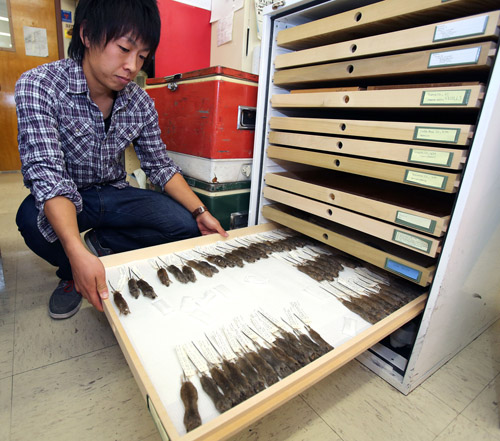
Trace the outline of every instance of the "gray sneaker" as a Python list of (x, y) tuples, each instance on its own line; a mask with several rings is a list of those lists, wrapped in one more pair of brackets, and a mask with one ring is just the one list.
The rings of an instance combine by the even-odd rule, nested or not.
[(111, 249), (102, 247), (99, 242), (97, 235), (94, 229), (87, 231), (84, 236), (84, 240), (86, 244), (89, 249), (95, 256), (99, 257), (113, 254), (113, 251)]
[(49, 301), (49, 316), (54, 319), (65, 319), (70, 317), (77, 313), (80, 308), (82, 301), (82, 296), (75, 290), (74, 280), (61, 280), (59, 284), (52, 294)]

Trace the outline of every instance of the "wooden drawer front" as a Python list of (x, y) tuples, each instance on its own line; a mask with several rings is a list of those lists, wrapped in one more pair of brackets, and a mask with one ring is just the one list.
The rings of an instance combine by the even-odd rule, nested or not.
[[(490, 42), (450, 47), (409, 53), (370, 58), (282, 70), (278, 71), (274, 74), (274, 85), (285, 87), (303, 85), (339, 80), (363, 80), (369, 78), (414, 76), (423, 74), (452, 73), (457, 70), (463, 72), (477, 70), (488, 70), (492, 63), (492, 59), (496, 51), (496, 45)], [(399, 79), (404, 82), (404, 77)]]
[(356, 176), (314, 170), (310, 172), (280, 173), (267, 173), (265, 178), (266, 185), (301, 195), (319, 201), (391, 223), (438, 237), (443, 235), (448, 226), (453, 199), (448, 194), (422, 191), (419, 195), (415, 188), (411, 198), (407, 197), (406, 187), (386, 185), (381, 181), (370, 179), (360, 179)]
[(355, 213), (320, 202), (311, 200), (301, 196), (267, 186), (264, 190), (263, 196), (270, 200), (296, 208), (329, 220), (352, 228), (423, 254), (432, 257), (436, 257), (437, 253), (441, 250), (441, 240), (417, 233), (400, 226), (396, 226)]
[(462, 168), (466, 160), (467, 153), (463, 150), (428, 147), (410, 144), (403, 144), (361, 140), (352, 138), (339, 138), (313, 135), (270, 131), (269, 136), (269, 142), (273, 144), (290, 146), (341, 154), (406, 163), (417, 165), (424, 165), (458, 170)]
[(471, 86), (397, 89), (387, 90), (375, 90), (339, 92), (276, 94), (272, 96), (271, 101), (272, 108), (364, 108), (389, 109), (479, 109), (484, 95), (484, 86)]
[(279, 147), (270, 144), (267, 152), (268, 157), (330, 169), (400, 183), (438, 191), (442, 191), (450, 193), (457, 191), (459, 183), (460, 174), (418, 168), (353, 158), (338, 155), (314, 152), (291, 148)]
[[(214, 235), (103, 257), (109, 281), (115, 288), (123, 282), (123, 276), (131, 266), (154, 288), (158, 296), (155, 300), (141, 296), (135, 300), (130, 294), (126, 285), (120, 290), (130, 309), (130, 314), (122, 316), (111, 299), (104, 300), (104, 310), (124, 354), (163, 438), (175, 441), (211, 440), (217, 441), (226, 439), (313, 385), (385, 337), (422, 312), (427, 298), (423, 288), (396, 283), (397, 289), (410, 292), (414, 299), (398, 309), (384, 313), (378, 322), (369, 323), (344, 306), (331, 291), (323, 289), (323, 285), (297, 270), (290, 262), (272, 257), (251, 264), (246, 263), (244, 268), (222, 269), (210, 279), (197, 273), (198, 280), (193, 284), (183, 284), (174, 280), (168, 288), (160, 284), (149, 261), (160, 256), (166, 260), (180, 253), (192, 252), (227, 241), (245, 240), (253, 235), (267, 233), (277, 227), (273, 223), (230, 231), (230, 238), (221, 242), (220, 236)], [(235, 319), (242, 323), (249, 319), (250, 313), (259, 309), (273, 317), (283, 317), (284, 309), (291, 307), (301, 309), (311, 320), (310, 325), (336, 348), (223, 413), (219, 414), (202, 388), (196, 374), (188, 373), (188, 378), (198, 390), (198, 407), (203, 424), (187, 434), (183, 426), (184, 409), (179, 395), (182, 370), (194, 370), (189, 362), (181, 368), (177, 355), (176, 346), (196, 342), (202, 348), (201, 341), (218, 330), (230, 331), (228, 326)], [(356, 323), (354, 333), (345, 333), (344, 319)], [(345, 268), (338, 277), (344, 275), (355, 275), (355, 269)], [(272, 327), (268, 327), (257, 332), (268, 332)], [(227, 344), (232, 345), (228, 337)]]
[(495, 11), (438, 23), (382, 34), (354, 40), (345, 41), (333, 44), (277, 55), (274, 61), (275, 68), (280, 69), (312, 64), (317, 64), (399, 52), (403, 52), (420, 48), (435, 47), (477, 40), (496, 39), (499, 33), (499, 27), (500, 11)]
[(449, 0), (445, 2), (441, 0), (422, 0), (418, 2), (409, 2), (405, 0), (384, 0), (384, 1), (334, 15), (280, 31), (277, 36), (277, 45), (294, 50), (324, 45), (329, 43), (399, 30), (404, 26), (411, 27), (454, 18), (498, 8), (498, 2), (494, 0), (477, 0), (473, 2), (469, 0)]
[(270, 220), (302, 233), (358, 258), (375, 266), (386, 270), (422, 286), (427, 286), (431, 283), (435, 270), (435, 260), (383, 241), (375, 239), (356, 231), (343, 228), (330, 222), (321, 223), (310, 215), (305, 219), (300, 216), (305, 213), (299, 213), (295, 210), (289, 210), (284, 206), (265, 205), (262, 210), (265, 217)]
[(270, 122), (270, 128), (274, 130), (283, 130), (351, 136), (366, 138), (373, 138), (438, 143), (457, 145), (469, 145), (474, 131), (474, 126), (463, 124), (412, 123), (396, 121), (381, 121), (359, 120), (312, 118), (288, 117), (271, 117)]

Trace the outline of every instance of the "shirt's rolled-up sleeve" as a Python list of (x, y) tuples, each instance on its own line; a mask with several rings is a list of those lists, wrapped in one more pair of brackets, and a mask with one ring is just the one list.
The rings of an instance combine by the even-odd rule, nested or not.
[(16, 84), (15, 93), (16, 108), (18, 117), (18, 143), (25, 186), (29, 188), (36, 201), (36, 205), (39, 210), (38, 225), (45, 238), (51, 243), (58, 238), (45, 217), (43, 208), (46, 201), (57, 196), (64, 196), (73, 202), (78, 212), (82, 210), (82, 200), (75, 184), (66, 171), (63, 153), (60, 146), (58, 123), (54, 106), (54, 96), (50, 93), (51, 88), (44, 85), (44, 81), (32, 75), (28, 73), (22, 75)]

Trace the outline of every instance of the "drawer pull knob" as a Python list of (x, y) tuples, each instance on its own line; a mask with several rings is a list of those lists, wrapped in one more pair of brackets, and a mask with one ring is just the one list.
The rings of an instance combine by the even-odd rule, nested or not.
[(337, 145), (338, 149), (342, 149), (343, 147), (343, 143), (341, 142), (337, 142)]
[(346, 129), (346, 124), (342, 123), (341, 125), (340, 123), (340, 129), (343, 131), (347, 130)]
[(354, 19), (357, 23), (358, 22), (360, 21), (362, 17), (362, 13), (360, 12), (359, 12), (354, 15)]
[(328, 234), (327, 233), (323, 233), (322, 237), (326, 240), (328, 240)]
[(330, 196), (331, 200), (335, 200), (335, 194), (334, 193), (330, 193), (329, 198)]
[(348, 65), (346, 71), (347, 69), (347, 71), (350, 75), (354, 70), (354, 66), (352, 65)]
[(336, 159), (338, 160), (335, 160), (335, 164), (338, 168), (340, 165), (340, 160)]
[(352, 53), (355, 53), (357, 49), (357, 45), (356, 44), (352, 44), (354, 45), (351, 45), (350, 49)]
[(332, 209), (328, 209), (327, 212), (329, 216), (332, 216), (333, 213)]
[(345, 95), (343, 98), (344, 102), (347, 103), (348, 103), (350, 99), (348, 95)]

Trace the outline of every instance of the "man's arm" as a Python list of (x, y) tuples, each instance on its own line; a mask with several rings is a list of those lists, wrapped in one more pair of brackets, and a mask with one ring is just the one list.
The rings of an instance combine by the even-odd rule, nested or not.
[(104, 267), (99, 259), (88, 251), (85, 247), (81, 239), (77, 223), (76, 209), (74, 204), (68, 199), (62, 196), (57, 196), (45, 202), (44, 211), (46, 216), (59, 239), (70, 262), (76, 289), (84, 297), (99, 311), (103, 311), (101, 299), (107, 298), (108, 296)]
[[(172, 176), (172, 177), (165, 185), (164, 189), (167, 194), (180, 203), (189, 211), (192, 212), (197, 208), (203, 205), (201, 201), (195, 193), (191, 189), (181, 174), (177, 173)], [(196, 220), (199, 228), (202, 235), (217, 233), (225, 237), (228, 236), (227, 232), (223, 229), (218, 220), (207, 211), (197, 216)]]

